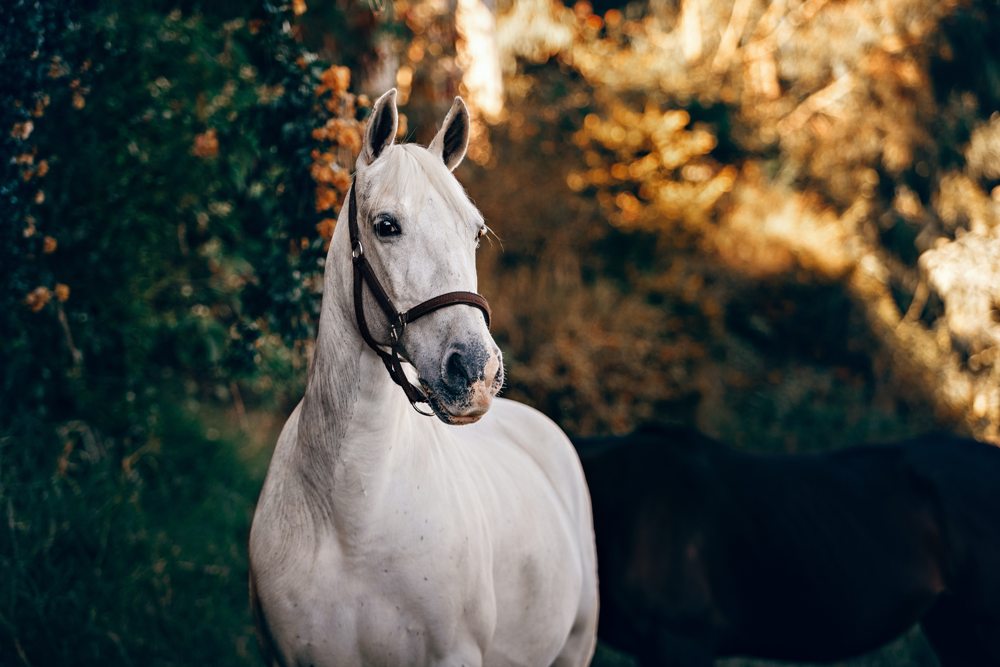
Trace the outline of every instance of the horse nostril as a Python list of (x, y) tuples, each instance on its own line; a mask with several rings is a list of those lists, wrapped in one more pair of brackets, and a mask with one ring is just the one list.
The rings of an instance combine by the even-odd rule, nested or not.
[(473, 381), (479, 377), (481, 370), (474, 355), (469, 355), (461, 348), (453, 348), (446, 356), (444, 367), (443, 379), (446, 386), (455, 391), (465, 390)]
[(453, 381), (463, 380), (467, 382), (470, 378), (470, 373), (463, 356), (460, 352), (456, 351), (449, 354), (446, 363), (446, 378)]

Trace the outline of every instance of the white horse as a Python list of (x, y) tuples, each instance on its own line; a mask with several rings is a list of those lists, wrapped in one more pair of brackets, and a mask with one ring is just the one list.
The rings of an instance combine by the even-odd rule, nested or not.
[[(359, 157), (349, 205), (342, 211), (327, 259), (319, 335), (305, 395), (283, 428), (261, 494), (250, 536), (251, 600), (268, 663), (285, 667), (379, 665), (526, 665), (587, 665), (593, 654), (598, 610), (595, 549), (589, 495), (576, 452), (555, 423), (527, 406), (494, 397), (504, 381), (500, 352), (488, 331), (488, 308), (476, 290), (475, 249), (487, 227), (451, 172), (465, 156), (470, 116), (458, 97), (430, 146), (393, 145), (397, 129), (396, 91), (390, 90), (375, 103)], [(439, 419), (428, 419), (410, 407), (419, 400), (429, 405)], [(415, 306), (401, 316), (394, 305)], [(404, 373), (399, 356), (413, 364)]]

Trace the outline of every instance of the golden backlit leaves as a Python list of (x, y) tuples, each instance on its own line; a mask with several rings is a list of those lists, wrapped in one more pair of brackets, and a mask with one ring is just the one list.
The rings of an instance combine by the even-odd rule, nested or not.
[(855, 258), (851, 241), (850, 216), (838, 217), (834, 212), (818, 203), (809, 195), (766, 182), (758, 174), (750, 173), (758, 168), (748, 164), (739, 179), (746, 183), (734, 193), (729, 213), (721, 217), (717, 230), (706, 238), (706, 249), (726, 266), (755, 280), (766, 280), (802, 271), (831, 280), (842, 278), (854, 266)]
[[(901, 47), (923, 39), (933, 24), (909, 20), (921, 6), (920, 0), (898, 3), (907, 7), (881, 8), (867, 2), (831, 3), (812, 1), (803, 3), (723, 2), (707, 0), (684, 0), (678, 12), (665, 5), (648, 15), (633, 20), (605, 22), (602, 29), (587, 15), (588, 5), (579, 2), (575, 9), (577, 39), (561, 56), (597, 88), (612, 91), (642, 91), (663, 94), (683, 103), (694, 100), (705, 106), (721, 103), (732, 105), (742, 131), (757, 134), (755, 140), (765, 144), (787, 139), (782, 134), (801, 131), (809, 141), (863, 104), (870, 91), (853, 85), (858, 79), (868, 82), (870, 69), (889, 66), (902, 85), (921, 86), (920, 70), (906, 52), (895, 56), (892, 63), (872, 63), (888, 51), (877, 47), (883, 44), (899, 53)], [(881, 13), (891, 9), (890, 21)]]
[[(517, 364), (517, 381), (507, 396), (523, 401), (533, 396), (533, 404), (556, 417), (568, 429), (580, 434), (604, 431), (626, 432), (642, 421), (656, 418), (656, 401), (684, 394), (677, 377), (664, 369), (705, 355), (703, 344), (683, 332), (683, 324), (670, 316), (663, 308), (649, 303), (645, 294), (637, 291), (624, 294), (605, 279), (590, 285), (582, 278), (578, 259), (571, 254), (547, 248), (534, 264), (504, 269), (501, 281), (490, 293), (496, 332), (503, 332), (505, 357)], [(483, 256), (481, 275), (495, 276), (497, 255), (491, 252)], [(663, 341), (664, 333), (676, 334), (669, 343)]]
[(731, 189), (737, 172), (732, 166), (721, 166), (708, 156), (717, 144), (714, 135), (702, 128), (689, 129), (690, 115), (684, 110), (660, 110), (650, 105), (638, 113), (617, 100), (610, 102), (607, 118), (591, 113), (585, 117), (583, 128), (574, 136), (575, 143), (583, 150), (589, 170), (570, 173), (567, 184), (575, 191), (594, 189), (599, 202), (613, 223), (626, 228), (660, 229), (666, 223), (697, 224), (707, 219), (720, 197)]
[[(968, 165), (969, 174), (974, 178), (996, 181), (1000, 181), (1000, 110), (992, 113), (988, 122), (981, 125), (974, 129), (964, 156)], [(1000, 201), (1000, 189), (995, 186), (991, 193), (994, 201)]]
[[(867, 317), (897, 376), (928, 393), (941, 418), (982, 438), (1000, 440), (1000, 346), (996, 318), (1000, 296), (986, 286), (1000, 283), (990, 268), (1000, 262), (1000, 187), (992, 185), (1000, 176), (1000, 112), (979, 108), (971, 92), (953, 96), (946, 104), (935, 97), (932, 63), (954, 59), (941, 28), (961, 4), (955, 0), (840, 0), (683, 0), (651, 4), (642, 16), (635, 8), (597, 15), (586, 1), (570, 7), (535, 2), (549, 25), (570, 26), (572, 38), (553, 49), (546, 37), (524, 43), (533, 33), (520, 6), (501, 16), (500, 33), (517, 35), (508, 48), (519, 59), (555, 57), (582, 77), (592, 92), (592, 110), (574, 139), (587, 166), (568, 175), (570, 188), (596, 198), (609, 221), (620, 227), (659, 232), (663, 244), (691, 243), (732, 270), (754, 279), (840, 280)], [(938, 160), (940, 138), (933, 135), (943, 113), (983, 119), (972, 126), (963, 166), (943, 170)], [(882, 237), (897, 227), (914, 238), (905, 260)], [(739, 162), (728, 164), (718, 155), (714, 133), (725, 130), (730, 155), (735, 144)], [(717, 110), (707, 123), (693, 123), (683, 109)], [(942, 318), (926, 314), (931, 292), (945, 304)], [(918, 194), (907, 184), (915, 178), (926, 182), (930, 192)], [(967, 277), (970, 266), (982, 280)]]
[[(949, 235), (959, 236), (969, 233), (987, 236), (996, 235), (1000, 232), (1000, 203), (981, 188), (977, 181), (964, 172), (950, 171), (942, 176), (938, 184), (938, 188), (932, 199), (931, 208), (935, 221)], [(922, 220), (927, 216), (927, 212), (920, 207), (918, 215)]]
[(1000, 350), (1000, 323), (996, 318), (995, 312), (1000, 304), (1000, 236), (987, 229), (964, 234), (951, 243), (944, 243), (921, 254), (919, 265), (930, 286), (944, 300), (946, 326), (951, 336), (975, 356), (980, 355), (973, 363), (981, 367), (987, 358), (992, 364)]

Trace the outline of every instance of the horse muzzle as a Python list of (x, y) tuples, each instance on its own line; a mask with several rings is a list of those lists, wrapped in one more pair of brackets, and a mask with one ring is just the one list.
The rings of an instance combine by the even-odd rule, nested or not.
[(431, 383), (422, 383), (430, 405), (436, 415), (445, 423), (457, 425), (471, 424), (479, 420), (489, 410), (493, 397), (501, 390), (504, 380), (504, 373), (501, 353), (495, 345), (488, 351), (484, 345), (468, 345), (459, 343), (450, 345), (443, 356), (439, 378)]

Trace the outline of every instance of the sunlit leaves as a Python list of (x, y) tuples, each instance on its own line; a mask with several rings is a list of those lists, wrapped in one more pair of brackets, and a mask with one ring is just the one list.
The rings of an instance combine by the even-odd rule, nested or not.
[(684, 110), (659, 110), (649, 103), (642, 112), (634, 111), (622, 102), (615, 100), (610, 103), (606, 118), (591, 113), (585, 117), (583, 127), (574, 136), (575, 143), (583, 150), (590, 169), (570, 173), (566, 181), (572, 190), (579, 191), (592, 190), (612, 222), (621, 226), (655, 230), (672, 221), (693, 224), (705, 220), (719, 199), (732, 188), (736, 173), (734, 168), (721, 166), (709, 157), (716, 144), (714, 134), (702, 128), (689, 129), (690, 115)]

